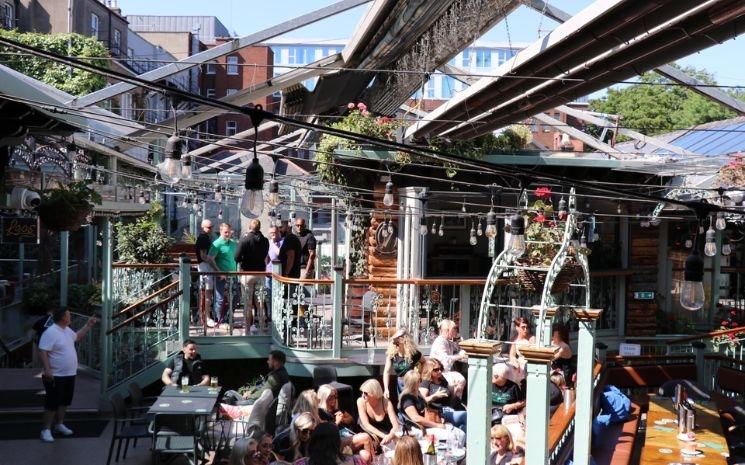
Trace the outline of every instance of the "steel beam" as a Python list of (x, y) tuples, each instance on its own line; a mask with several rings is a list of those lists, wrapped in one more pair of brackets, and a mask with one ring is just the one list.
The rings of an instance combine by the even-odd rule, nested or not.
[[(700, 156), (699, 154), (686, 150), (655, 138), (626, 128), (618, 128), (618, 133), (632, 138), (644, 143), (658, 147), (680, 155), (691, 156)], [(576, 118), (595, 125), (603, 127), (607, 127), (613, 129), (615, 126), (604, 119), (591, 114), (587, 112), (572, 108), (565, 105), (562, 105), (555, 108), (559, 111)]]
[(618, 156), (623, 154), (613, 147), (597, 140), (591, 136), (552, 117), (551, 117), (544, 113), (540, 113), (533, 116), (536, 119), (555, 128), (560, 131), (567, 134), (600, 151), (606, 153), (610, 156), (614, 156), (618, 159)]
[[(343, 0), (255, 33), (242, 37), (188, 57), (175, 63), (171, 63), (141, 75), (138, 77), (152, 81), (158, 81), (173, 75), (255, 44), (265, 41), (346, 11), (369, 2), (371, 0)], [(86, 107), (111, 98), (134, 89), (136, 85), (121, 82), (71, 101), (72, 106), (79, 108)]]
[[(254, 135), (255, 131), (253, 127), (250, 129), (237, 133), (232, 136), (223, 138), (215, 142), (198, 148), (189, 152), (184, 156), (201, 157), (221, 148), (234, 148), (231, 144), (237, 140), (244, 140)], [(259, 125), (258, 130), (259, 132), (277, 127), (281, 124), (274, 122), (268, 122)], [(217, 166), (217, 161), (214, 164), (198, 169), (202, 172), (206, 170)]]
[[(306, 130), (300, 129), (288, 134), (276, 138), (264, 144), (257, 145), (257, 152), (266, 153), (262, 151), (269, 150), (274, 147), (274, 143), (278, 143), (293, 139), (301, 135)], [(239, 164), (231, 166), (224, 170), (227, 172), (235, 172), (248, 166), (250, 160), (243, 160)], [(280, 153), (286, 150), (290, 147), (299, 145), (299, 141), (294, 141), (287, 146), (277, 147), (267, 153), (268, 155)], [(235, 155), (234, 154), (222, 161), (228, 161), (228, 159), (234, 159)], [(246, 154), (236, 154), (238, 159), (242, 157)]]
[(674, 81), (691, 86), (691, 90), (720, 104), (742, 115), (745, 115), (745, 102), (731, 96), (714, 87), (706, 87), (706, 84), (688, 75), (684, 72), (670, 65), (665, 65), (655, 69), (656, 72)]
[(572, 15), (542, 0), (520, 0), (524, 5), (537, 11), (555, 21), (561, 23), (565, 22), (570, 19)]

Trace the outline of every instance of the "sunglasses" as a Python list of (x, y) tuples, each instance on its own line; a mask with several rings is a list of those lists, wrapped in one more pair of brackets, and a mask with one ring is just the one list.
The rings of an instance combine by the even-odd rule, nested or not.
[(307, 434), (309, 434), (313, 432), (314, 430), (314, 428), (307, 428), (303, 429), (299, 429), (300, 433)]
[(441, 372), (444, 370), (441, 368), (435, 368), (431, 370), (434, 372)]

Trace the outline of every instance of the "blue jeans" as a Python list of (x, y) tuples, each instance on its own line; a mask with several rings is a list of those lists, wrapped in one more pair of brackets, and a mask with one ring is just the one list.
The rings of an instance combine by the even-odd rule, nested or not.
[(220, 277), (216, 277), (215, 282), (215, 309), (214, 313), (215, 317), (214, 320), (218, 323), (223, 323), (227, 312), (227, 298), (226, 289), (227, 279), (220, 279)]
[(442, 418), (447, 422), (451, 423), (456, 427), (460, 429), (465, 433), (467, 432), (467, 411), (456, 411), (449, 407), (443, 407), (441, 414)]

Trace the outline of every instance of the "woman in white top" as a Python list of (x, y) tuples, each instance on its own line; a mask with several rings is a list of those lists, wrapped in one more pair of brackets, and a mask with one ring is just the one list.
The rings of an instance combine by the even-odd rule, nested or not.
[(531, 334), (529, 322), (527, 318), (521, 316), (514, 320), (517, 331), (517, 336), (512, 342), (510, 349), (510, 363), (516, 368), (522, 369), (525, 364), (525, 360), (519, 352), (519, 346), (524, 345), (530, 345), (535, 344), (535, 337)]
[(443, 377), (446, 379), (452, 392), (456, 397), (461, 398), (466, 385), (466, 381), (463, 375), (457, 371), (453, 371), (453, 364), (457, 361), (463, 361), (467, 360), (467, 355), (459, 346), (455, 340), (458, 336), (458, 331), (455, 324), (452, 320), (444, 319), (439, 324), (439, 336), (434, 340), (430, 350), (430, 357), (440, 361), (444, 369)]

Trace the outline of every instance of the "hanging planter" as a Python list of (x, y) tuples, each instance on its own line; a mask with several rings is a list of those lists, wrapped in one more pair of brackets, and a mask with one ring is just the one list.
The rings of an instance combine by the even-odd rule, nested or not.
[(82, 225), (87, 223), (86, 219), (93, 209), (93, 204), (101, 204), (101, 198), (99, 194), (88, 186), (85, 181), (79, 181), (41, 192), (41, 202), (37, 210), (42, 223), (47, 229), (54, 231), (77, 231)]
[[(571, 283), (581, 276), (583, 272), (582, 267), (574, 256), (568, 256), (565, 260), (563, 265), (560, 271), (555, 278), (550, 291), (553, 294), (557, 294), (567, 292), (570, 288)], [(520, 287), (530, 292), (535, 293), (542, 292), (547, 276), (547, 271), (528, 270), (517, 268), (516, 280)], [(533, 265), (518, 261), (517, 264), (529, 267)]]

